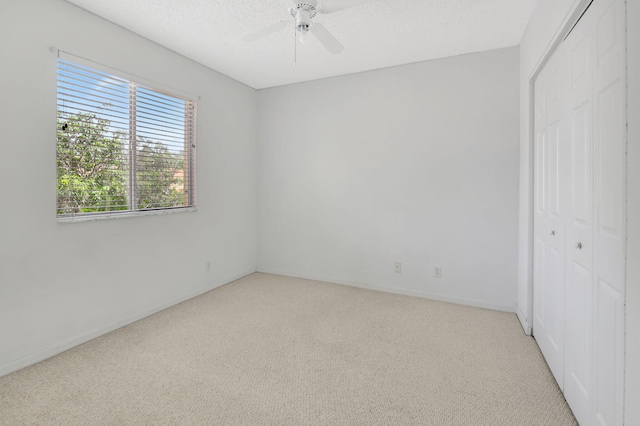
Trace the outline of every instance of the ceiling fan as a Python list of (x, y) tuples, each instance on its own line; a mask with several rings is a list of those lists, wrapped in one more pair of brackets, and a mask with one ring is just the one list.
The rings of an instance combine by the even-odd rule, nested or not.
[[(301, 43), (304, 43), (307, 37), (311, 34), (332, 54), (338, 54), (344, 50), (344, 46), (321, 24), (311, 21), (318, 14), (328, 14), (352, 7), (373, 0), (326, 0), (318, 2), (317, 0), (306, 0), (300, 1), (294, 0), (292, 6), (288, 9), (290, 14), (294, 18), (295, 29)], [(284, 29), (291, 24), (291, 20), (283, 20), (255, 32), (249, 34), (244, 37), (242, 41), (249, 42), (254, 41), (262, 38)]]

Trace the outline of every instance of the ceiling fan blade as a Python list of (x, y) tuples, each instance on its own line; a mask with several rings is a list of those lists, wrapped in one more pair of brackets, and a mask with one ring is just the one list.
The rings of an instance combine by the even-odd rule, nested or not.
[(338, 54), (344, 50), (344, 46), (322, 25), (315, 22), (311, 27), (310, 31), (327, 50), (332, 54)]
[(280, 22), (273, 24), (255, 32), (249, 34), (243, 37), (243, 42), (251, 42), (267, 36), (283, 29), (292, 22), (288, 21), (280, 21)]
[(320, 13), (327, 14), (335, 12), (356, 6), (361, 4), (368, 3), (375, 0), (323, 0), (319, 6), (318, 11)]

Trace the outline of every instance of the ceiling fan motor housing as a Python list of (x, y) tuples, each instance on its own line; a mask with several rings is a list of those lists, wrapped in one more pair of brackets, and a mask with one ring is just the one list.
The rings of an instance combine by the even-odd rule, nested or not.
[(296, 21), (296, 29), (301, 32), (305, 33), (308, 32), (311, 26), (311, 19), (316, 15), (317, 11), (317, 1), (313, 0), (307, 0), (303, 2), (294, 2), (293, 7), (290, 9), (291, 15), (295, 17)]

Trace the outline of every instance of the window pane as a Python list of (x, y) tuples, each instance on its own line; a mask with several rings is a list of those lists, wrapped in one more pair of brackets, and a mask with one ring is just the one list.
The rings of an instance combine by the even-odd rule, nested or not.
[(58, 65), (57, 161), (57, 184), (58, 198), (57, 213), (61, 215), (128, 210), (128, 166), (126, 152), (128, 148), (128, 86), (125, 81), (69, 63), (60, 61)]
[(136, 149), (137, 147), (136, 182), (137, 206), (141, 209), (167, 208), (185, 205), (187, 201), (184, 182), (185, 162), (185, 102), (176, 102), (175, 98), (139, 86), (136, 93), (137, 105)]

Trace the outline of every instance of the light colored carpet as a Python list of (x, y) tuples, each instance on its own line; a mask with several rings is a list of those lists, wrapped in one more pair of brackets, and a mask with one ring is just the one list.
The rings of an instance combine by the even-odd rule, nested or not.
[(160, 425), (576, 425), (575, 420), (532, 338), (524, 335), (515, 315), (313, 281), (256, 273), (39, 363), (0, 379), (0, 425)]

